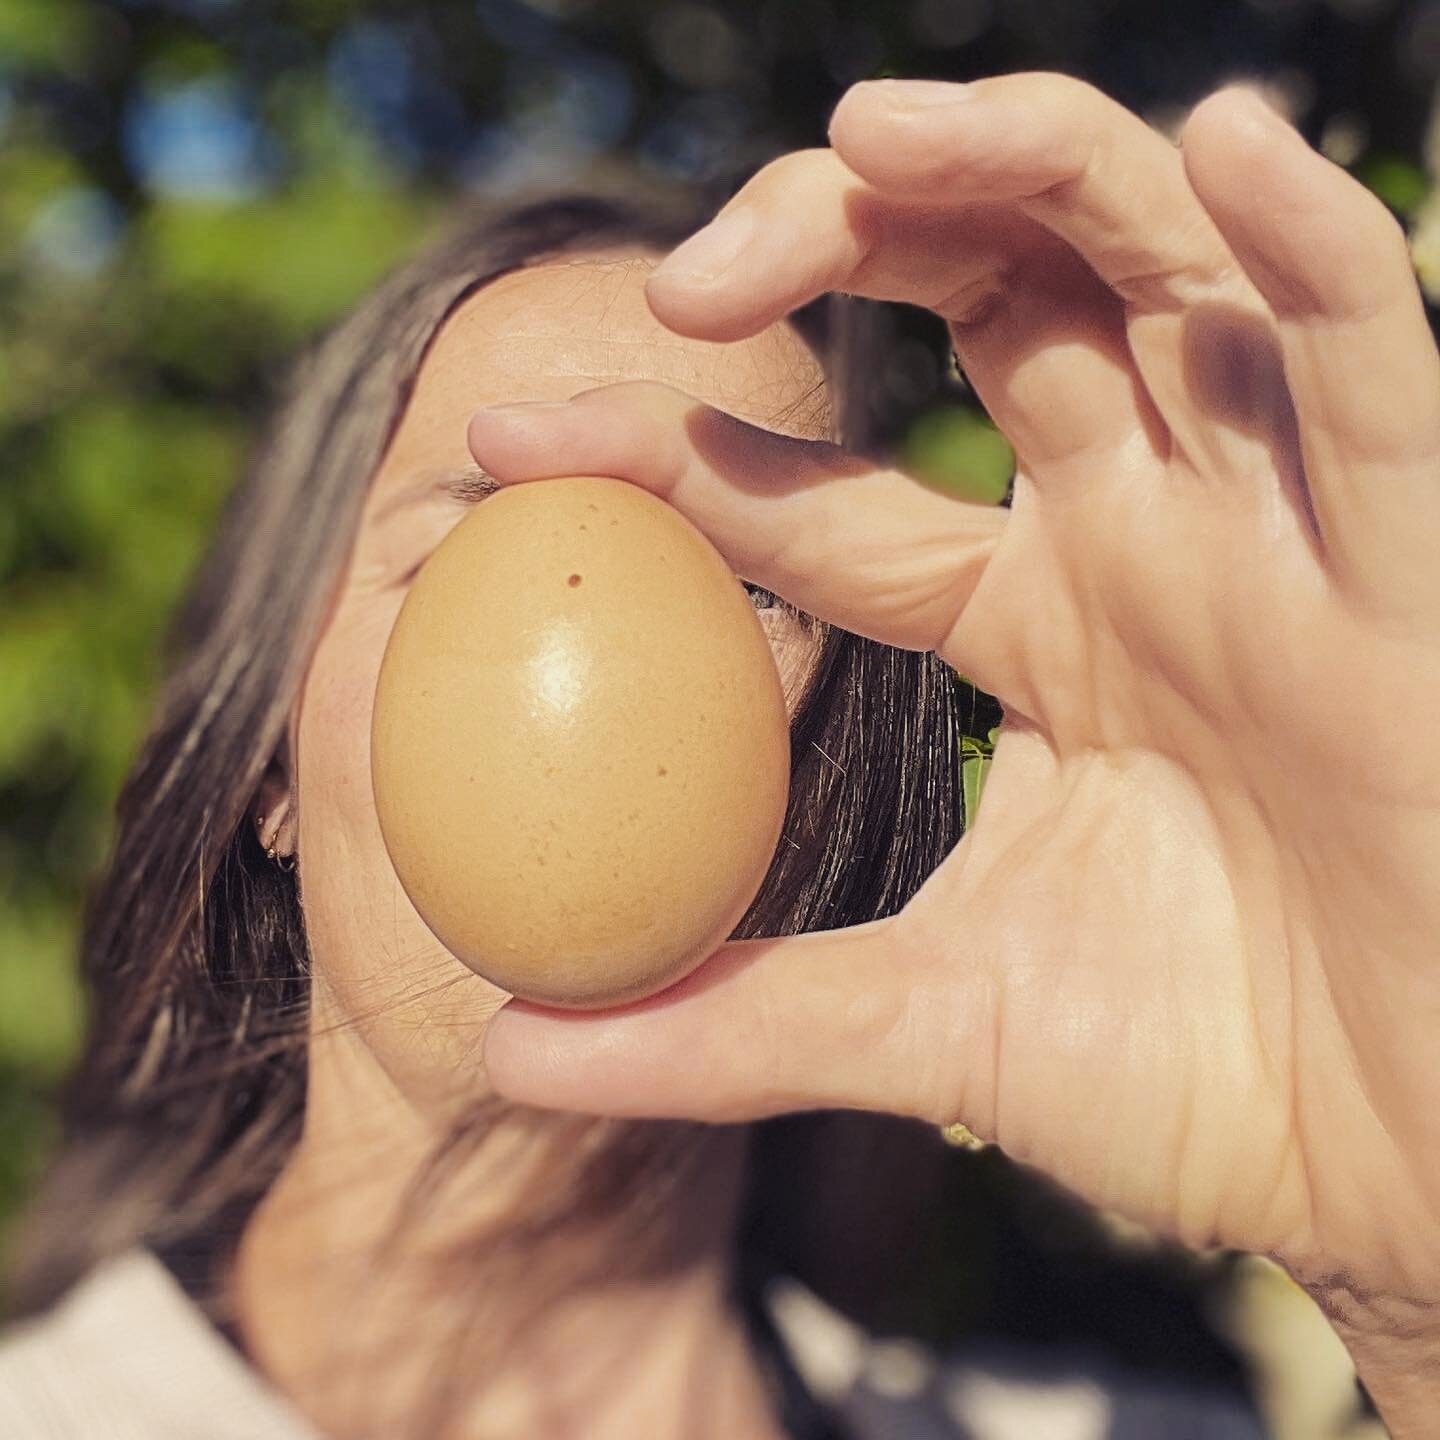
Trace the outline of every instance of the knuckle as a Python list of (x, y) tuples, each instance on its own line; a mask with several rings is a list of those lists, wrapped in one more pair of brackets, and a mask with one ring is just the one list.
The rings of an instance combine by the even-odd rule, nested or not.
[(772, 194), (783, 199), (795, 185), (832, 169), (834, 161), (833, 153), (825, 148), (815, 147), (790, 152), (778, 157), (762, 167), (742, 189), (741, 194), (748, 198), (764, 198)]
[(1381, 199), (1355, 180), (1355, 226), (1363, 228), (1361, 234), (1366, 245), (1373, 250), (1381, 264), (1401, 262), (1408, 268), (1411, 264), (1411, 248), (1409, 235), (1404, 225)]
[(1136, 118), (1122, 105), (1092, 83), (1062, 72), (1038, 71), (1022, 76), (1022, 82), (1030, 93), (1025, 98), (1035, 103), (1057, 124), (1066, 128), (1070, 142), (1077, 143), (1082, 153), (1097, 144), (1103, 143), (1115, 125), (1132, 122)]
[(642, 421), (675, 409), (685, 398), (679, 390), (664, 382), (647, 379), (635, 379), (618, 381), (584, 391), (577, 399), (590, 403), (622, 406), (638, 420)]
[(1115, 102), (1095, 85), (1080, 78), (1063, 72), (1053, 71), (1034, 72), (1036, 80), (1047, 87), (1052, 99), (1069, 104), (1089, 107), (1097, 111), (1115, 108)]

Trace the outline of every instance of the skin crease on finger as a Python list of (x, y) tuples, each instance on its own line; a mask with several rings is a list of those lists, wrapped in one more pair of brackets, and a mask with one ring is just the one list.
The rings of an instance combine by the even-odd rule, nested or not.
[[(734, 346), (679, 339), (650, 315), (642, 290), (654, 260), (621, 250), (511, 272), (468, 297), (444, 324), (422, 366), (405, 414), (371, 487), (350, 565), (314, 655), (291, 724), (300, 879), (314, 973), (307, 1109), (303, 1140), (244, 1234), (231, 1281), (242, 1337), (259, 1367), (308, 1415), (334, 1434), (369, 1433), (377, 1414), (409, 1415), (432, 1378), (419, 1315), (399, 1301), (379, 1308), (363, 1354), (387, 1353), (383, 1374), (333, 1387), (320, 1377), (344, 1362), (331, 1337), (365, 1329), (351, 1311), (353, 1279), (450, 1121), (486, 1093), (480, 1059), (484, 1026), (508, 996), (464, 967), (427, 929), (400, 886), (379, 831), (370, 779), (369, 742), (373, 694), (384, 647), (415, 570), (468, 509), (442, 488), (447, 478), (471, 469), (465, 422), (477, 405), (512, 400), (563, 400), (588, 387), (634, 378), (661, 380), (759, 424), (801, 436), (827, 436), (829, 420), (820, 364), (784, 322)], [(576, 1334), (575, 1373), (605, 1374), (607, 1345), (624, 1352), (626, 1383), (573, 1396), (587, 1437), (650, 1434), (769, 1436), (775, 1422), (726, 1294), (729, 1236), (744, 1148), (739, 1136), (720, 1155), (692, 1204), (715, 1232), (710, 1255), (690, 1269), (585, 1297), (546, 1320), (549, 1334)], [(552, 1433), (533, 1408), (544, 1386), (539, 1357), (527, 1389), (523, 1347), (501, 1393), (488, 1385), (479, 1436)], [(812, 631), (778, 611), (763, 616), (792, 706), (816, 651)], [(488, 1223), (523, 1202), (526, 1177), (522, 1165), (483, 1191)], [(407, 1251), (463, 1235), (478, 1215), (430, 1217), (435, 1235), (407, 1237)]]

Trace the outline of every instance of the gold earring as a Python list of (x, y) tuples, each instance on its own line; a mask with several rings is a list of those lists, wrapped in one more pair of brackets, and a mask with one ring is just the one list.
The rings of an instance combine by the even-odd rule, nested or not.
[(266, 859), (277, 865), (284, 873), (291, 873), (295, 868), (296, 861), (293, 854), (278, 854), (276, 847), (284, 820), (283, 815), (274, 822), (274, 828), (267, 845), (265, 836), (266, 820), (262, 811), (256, 818), (259, 829), (259, 842), (263, 846)]

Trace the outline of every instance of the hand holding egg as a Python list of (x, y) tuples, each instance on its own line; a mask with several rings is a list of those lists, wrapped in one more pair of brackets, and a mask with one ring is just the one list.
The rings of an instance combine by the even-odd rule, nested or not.
[(952, 88), (887, 81), (855, 87), (835, 112), (831, 149), (784, 156), (729, 202), (745, 222), (700, 232), (654, 273), (647, 293), (658, 317), (690, 337), (735, 340), (827, 289), (938, 306), (968, 377), (1019, 456), (1012, 508), (994, 512), (948, 499), (834, 448), (770, 435), (657, 386), (616, 386), (542, 412), (482, 411), (470, 426), (475, 457), (504, 484), (585, 470), (626, 477), (687, 513), (740, 572), (821, 618), (896, 645), (931, 648), (1006, 707), (979, 822), (898, 916), (856, 929), (726, 945), (693, 983), (614, 1012), (568, 1016), (511, 1003), (491, 1023), (485, 1052), (491, 1083), (516, 1100), (600, 1113), (732, 1120), (798, 1108), (862, 1106), (964, 1124), (1096, 1202), (1194, 1244), (1245, 1247), (1275, 1256), (1324, 1303), (1344, 1303), (1348, 1341), (1369, 1386), (1428, 1435), (1440, 1338), (1440, 1070), (1433, 1039), (1440, 1008), (1440, 763), (1429, 718), (1440, 712), (1440, 366), (1400, 232), (1378, 202), (1245, 92), (1223, 92), (1196, 109), (1179, 148), (1094, 90), (1064, 76), (1015, 75)]

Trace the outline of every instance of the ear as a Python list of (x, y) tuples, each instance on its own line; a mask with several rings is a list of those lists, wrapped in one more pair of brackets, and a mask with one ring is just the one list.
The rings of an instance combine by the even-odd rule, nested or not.
[(262, 776), (257, 792), (252, 819), (262, 848), (274, 850), (276, 856), (294, 856), (298, 841), (298, 811), (296, 801), (296, 776), (293, 762), (292, 725), (288, 725)]

